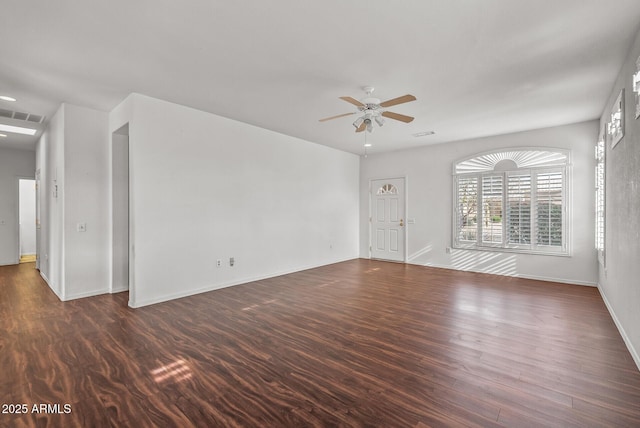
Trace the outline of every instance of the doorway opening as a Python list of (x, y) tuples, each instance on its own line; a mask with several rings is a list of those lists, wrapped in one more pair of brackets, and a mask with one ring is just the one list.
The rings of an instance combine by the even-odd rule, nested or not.
[(131, 265), (129, 205), (129, 125), (127, 124), (112, 134), (112, 272), (111, 293), (116, 293), (130, 290)]
[(32, 178), (21, 178), (18, 180), (19, 212), (19, 263), (27, 263), (36, 261), (37, 248), (36, 241), (36, 181)]

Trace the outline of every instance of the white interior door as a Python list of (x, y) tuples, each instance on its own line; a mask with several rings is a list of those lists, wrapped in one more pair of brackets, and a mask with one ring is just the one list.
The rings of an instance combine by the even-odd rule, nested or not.
[(405, 262), (405, 182), (404, 178), (389, 179), (371, 180), (371, 203), (370, 212), (371, 226), (370, 230), (371, 258)]

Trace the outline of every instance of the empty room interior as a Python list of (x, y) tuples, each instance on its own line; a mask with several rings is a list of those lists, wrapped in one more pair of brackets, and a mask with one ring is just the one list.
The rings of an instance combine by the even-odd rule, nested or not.
[(391, 427), (640, 426), (640, 4), (637, 0), (339, 1), (63, 2), (5, 2), (0, 19), (0, 270), (0, 426), (162, 426), (370, 426)]

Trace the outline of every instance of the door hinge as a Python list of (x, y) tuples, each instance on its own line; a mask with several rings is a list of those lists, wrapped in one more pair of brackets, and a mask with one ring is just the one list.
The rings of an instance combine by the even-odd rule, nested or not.
[(371, 218), (370, 216), (369, 221), (372, 222), (372, 217)]
[(370, 253), (372, 250), (372, 246), (370, 246), (369, 249)]

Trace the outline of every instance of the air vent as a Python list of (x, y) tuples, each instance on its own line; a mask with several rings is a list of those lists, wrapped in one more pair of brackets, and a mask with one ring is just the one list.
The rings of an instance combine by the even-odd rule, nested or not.
[(15, 120), (28, 121), (34, 123), (42, 123), (46, 117), (43, 116), (32, 114), (21, 112), (17, 112), (9, 110), (4, 109), (0, 109), (0, 117), (10, 118)]
[(433, 135), (436, 133), (433, 131), (423, 131), (425, 132), (420, 132), (412, 134), (412, 136), (417, 138), (425, 136)]

